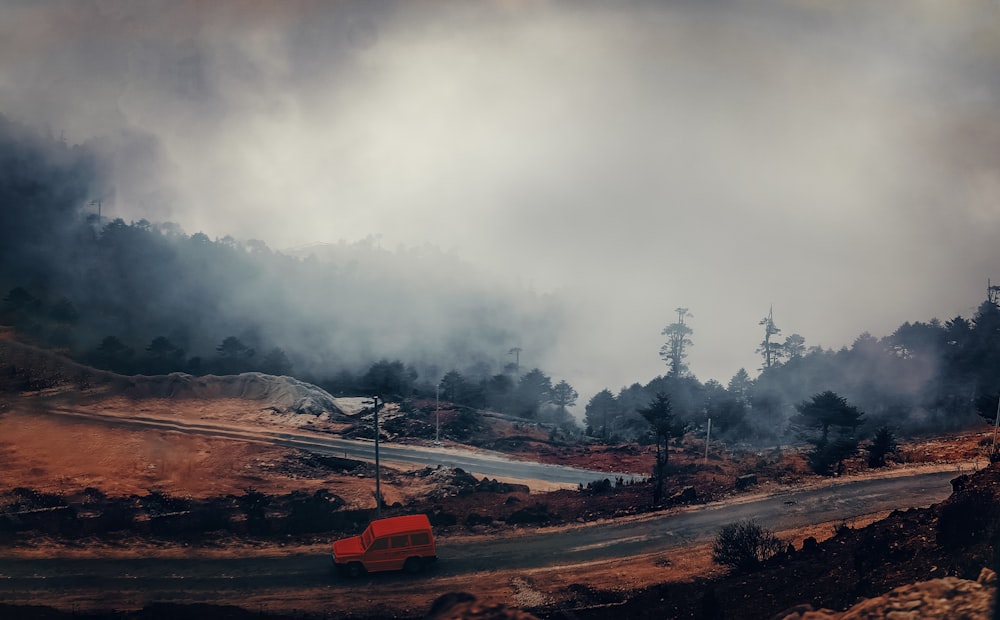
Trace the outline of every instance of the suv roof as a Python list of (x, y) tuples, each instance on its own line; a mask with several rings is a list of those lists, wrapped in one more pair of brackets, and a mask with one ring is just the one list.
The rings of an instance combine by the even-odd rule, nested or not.
[(424, 514), (417, 514), (386, 518), (372, 521), (370, 525), (373, 534), (378, 537), (395, 533), (430, 528), (429, 518)]

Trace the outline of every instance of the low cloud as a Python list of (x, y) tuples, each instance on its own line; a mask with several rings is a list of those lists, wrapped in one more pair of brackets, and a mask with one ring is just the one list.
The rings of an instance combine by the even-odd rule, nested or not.
[(261, 239), (278, 248), (372, 238), (388, 249), (436, 246), (503, 280), (558, 298), (573, 309), (538, 365), (578, 386), (583, 400), (604, 386), (614, 388), (663, 373), (660, 331), (680, 304), (694, 313), (690, 367), (702, 379), (727, 380), (740, 366), (757, 369), (758, 321), (773, 303), (778, 326), (806, 337), (806, 344), (840, 348), (864, 330), (884, 336), (904, 321), (972, 314), (997, 263), (997, 206), (1000, 202), (1000, 87), (993, 77), (1000, 55), (1000, 19), (994, 2), (947, 4), (924, 2), (833, 6), (793, 0), (745, 3), (433, 2), (142, 3), (122, 2), (7, 3), (0, 11), (0, 96), (6, 115), (78, 141), (101, 140), (114, 165), (115, 185), (105, 198), (106, 215), (176, 221), (187, 231)]

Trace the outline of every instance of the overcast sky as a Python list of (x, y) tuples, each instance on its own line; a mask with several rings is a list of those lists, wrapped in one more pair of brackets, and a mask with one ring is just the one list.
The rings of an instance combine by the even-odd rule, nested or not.
[(984, 297), (988, 277), (1000, 281), (1000, 8), (996, 0), (831, 3), (805, 0), (652, 2), (520, 1), (464, 2), (6, 1), (0, 3), (0, 112), (17, 121), (49, 127), (73, 143), (98, 137), (118, 153), (115, 193), (104, 198), (106, 216), (178, 222), (188, 233), (263, 239), (274, 249), (376, 236), (383, 248), (436, 245), (498, 277), (565, 300), (574, 308), (558, 351), (540, 361), (523, 342), (522, 362), (574, 383), (583, 397), (663, 374), (661, 331), (679, 306), (690, 309), (693, 345), (687, 362), (699, 379), (726, 382), (741, 366), (756, 375), (762, 318), (773, 303), (776, 326), (824, 348), (847, 346), (864, 330), (883, 337), (905, 321), (970, 316)]

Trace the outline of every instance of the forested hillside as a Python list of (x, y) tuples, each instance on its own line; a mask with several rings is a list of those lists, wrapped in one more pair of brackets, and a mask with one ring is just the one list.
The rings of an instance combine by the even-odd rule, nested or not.
[(863, 332), (850, 346), (835, 351), (817, 347), (807, 348), (797, 333), (784, 341), (765, 346), (770, 330), (761, 346), (762, 368), (756, 379), (742, 368), (724, 385), (712, 379), (703, 383), (685, 372), (670, 372), (644, 385), (637, 383), (615, 392), (609, 388), (595, 395), (586, 406), (586, 424), (594, 435), (611, 439), (632, 439), (648, 434), (648, 424), (639, 413), (656, 392), (670, 396), (673, 415), (704, 434), (710, 417), (714, 438), (765, 445), (799, 441), (808, 436), (801, 427), (800, 413), (816, 397), (830, 391), (864, 415), (850, 432), (856, 439), (871, 438), (880, 427), (905, 436), (982, 425), (982, 418), (993, 420), (1000, 400), (1000, 312), (996, 287), (990, 287), (974, 316), (906, 323), (882, 339)]
[(450, 369), (487, 387), (492, 379), (508, 392), (514, 385), (503, 369), (516, 361), (510, 351), (529, 341), (534, 359), (542, 359), (554, 336), (561, 312), (555, 302), (519, 289), (497, 287), (454, 256), (432, 248), (387, 250), (377, 240), (302, 249), (290, 254), (274, 251), (261, 240), (211, 239), (202, 233), (186, 234), (178, 223), (125, 222), (100, 215), (100, 198), (108, 192), (101, 149), (96, 144), (72, 145), (0, 117), (0, 324), (13, 326), (20, 338), (65, 351), (79, 361), (126, 374), (156, 374), (172, 372), (228, 374), (251, 370), (298, 376), (340, 393), (371, 390), (391, 396), (408, 396), (416, 387), (429, 392)]

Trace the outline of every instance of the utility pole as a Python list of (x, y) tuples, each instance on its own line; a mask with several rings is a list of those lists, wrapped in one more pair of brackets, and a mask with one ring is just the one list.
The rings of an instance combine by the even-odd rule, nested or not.
[(376, 518), (381, 520), (381, 508), (382, 498), (380, 488), (380, 473), (379, 450), (379, 437), (380, 433), (378, 413), (379, 409), (378, 395), (373, 397), (374, 413), (375, 437), (375, 456), (376, 478)]
[(709, 417), (708, 419), (706, 437), (705, 452), (704, 461), (704, 465), (707, 466), (708, 455), (709, 451), (709, 447), (711, 431), (711, 418)]
[(436, 422), (435, 441), (435, 445), (440, 445), (440, 413), (439, 409), (440, 393), (440, 380), (436, 386), (435, 413)]
[(510, 349), (508, 353), (515, 355), (515, 376), (518, 377), (520, 376), (519, 369), (519, 355), (522, 350), (520, 347), (515, 347)]
[(995, 420), (995, 427), (994, 429), (993, 440), (990, 457), (991, 464), (997, 456), (997, 438), (998, 430), (1000, 430), (1000, 398), (998, 398), (997, 410)]

